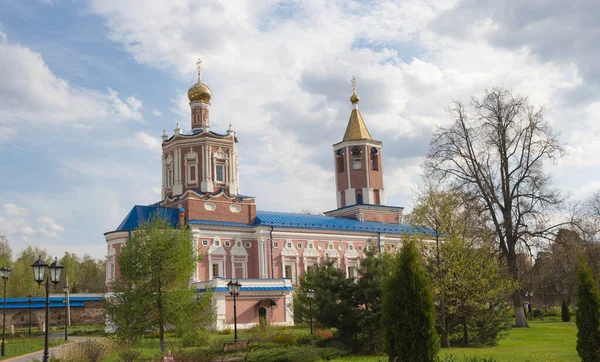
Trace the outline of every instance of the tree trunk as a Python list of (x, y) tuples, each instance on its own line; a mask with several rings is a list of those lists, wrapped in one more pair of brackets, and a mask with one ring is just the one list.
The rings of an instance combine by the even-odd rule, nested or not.
[[(445, 301), (445, 292), (442, 286), (441, 297), (439, 303), (439, 320), (442, 340), (441, 338), (441, 348), (449, 348), (449, 340), (448, 333), (446, 325), (445, 304), (444, 299)], [(437, 271), (440, 272), (441, 268), (440, 245), (439, 236), (436, 232), (436, 253)]]
[[(522, 327), (529, 327), (528, 324), (523, 307), (522, 302), (520, 290), (515, 290), (512, 296), (515, 318), (515, 327), (519, 328)], [(517, 261), (517, 257), (514, 251), (514, 248), (510, 248), (507, 257), (507, 262), (511, 275), (515, 281), (519, 281), (519, 275)], [(507, 244), (511, 245), (510, 240), (507, 240)], [(514, 246), (514, 243), (511, 244)]]
[(528, 324), (523, 307), (522, 303), (521, 294), (519, 290), (516, 290), (513, 294), (512, 298), (513, 302), (515, 317), (516, 322), (515, 323), (515, 327), (529, 327)]

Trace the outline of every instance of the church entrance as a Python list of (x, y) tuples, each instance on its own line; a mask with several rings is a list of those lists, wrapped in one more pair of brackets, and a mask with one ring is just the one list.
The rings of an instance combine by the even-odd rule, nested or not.
[(259, 325), (262, 327), (266, 327), (267, 325), (267, 309), (264, 307), (260, 307), (258, 311), (259, 319)]

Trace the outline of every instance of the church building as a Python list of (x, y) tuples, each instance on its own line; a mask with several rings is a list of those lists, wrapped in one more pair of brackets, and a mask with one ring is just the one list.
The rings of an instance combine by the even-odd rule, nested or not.
[(183, 133), (178, 123), (172, 135), (162, 132), (162, 183), (161, 200), (151, 205), (136, 205), (114, 231), (107, 232), (106, 281), (109, 292), (111, 281), (119, 275), (118, 256), (121, 248), (127, 241), (129, 232), (156, 214), (169, 219), (173, 225), (186, 224), (192, 229), (194, 249), (203, 256), (190, 282), (200, 293), (212, 287), (217, 329), (233, 328), (233, 298), (228, 294), (227, 282), (238, 280), (242, 289), (237, 299), (237, 328), (250, 327), (259, 323), (259, 317), (273, 325), (293, 325), (293, 291), (299, 277), (313, 266), (329, 259), (350, 278), (355, 278), (364, 253), (368, 247), (377, 248), (379, 252), (396, 252), (403, 236), (423, 231), (403, 222), (403, 207), (387, 206), (383, 175), (384, 169), (382, 141), (373, 139), (359, 110), (359, 99), (353, 77), (350, 116), (342, 140), (333, 144), (332, 153), (335, 177), (336, 208), (321, 215), (313, 215), (257, 210), (257, 199), (242, 193), (240, 189), (237, 137), (231, 126), (223, 133), (212, 131), (210, 123), (212, 90), (201, 80), (198, 66), (198, 80), (188, 91), (190, 111), (191, 132)]

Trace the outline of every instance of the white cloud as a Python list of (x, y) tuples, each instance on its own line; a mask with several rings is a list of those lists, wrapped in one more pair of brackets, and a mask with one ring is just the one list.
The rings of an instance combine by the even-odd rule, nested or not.
[(133, 141), (136, 146), (140, 146), (149, 150), (156, 152), (161, 152), (161, 145), (162, 143), (159, 137), (153, 137), (144, 132), (137, 132), (134, 137)]
[[(100, 120), (141, 120), (142, 116), (139, 111), (142, 105), (140, 101), (134, 97), (129, 97), (126, 104), (119, 98), (117, 93), (111, 89), (104, 93), (72, 85), (67, 81), (54, 75), (43, 59), (41, 55), (22, 45), (8, 42), (5, 37), (0, 36), (0, 76), (3, 80), (0, 84), (0, 126), (4, 129), (12, 129), (11, 125), (26, 122), (39, 126), (69, 124), (76, 126), (90, 125)], [(7, 139), (6, 133), (0, 138)]]
[(153, 115), (157, 117), (161, 117), (163, 114), (163, 113), (156, 109), (155, 108), (152, 112)]
[(14, 204), (13, 204), (8, 203), (3, 205), (3, 213), (8, 216), (26, 216), (28, 215), (28, 211), (25, 207), (20, 207)]

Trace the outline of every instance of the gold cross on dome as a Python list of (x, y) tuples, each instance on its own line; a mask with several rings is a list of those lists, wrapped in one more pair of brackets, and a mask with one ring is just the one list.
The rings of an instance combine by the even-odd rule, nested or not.
[(196, 64), (197, 65), (198, 79), (199, 81), (200, 79), (201, 67), (202, 59), (201, 61), (199, 57), (198, 60)]
[(352, 87), (354, 93), (356, 90), (356, 77), (353, 76), (351, 79)]

